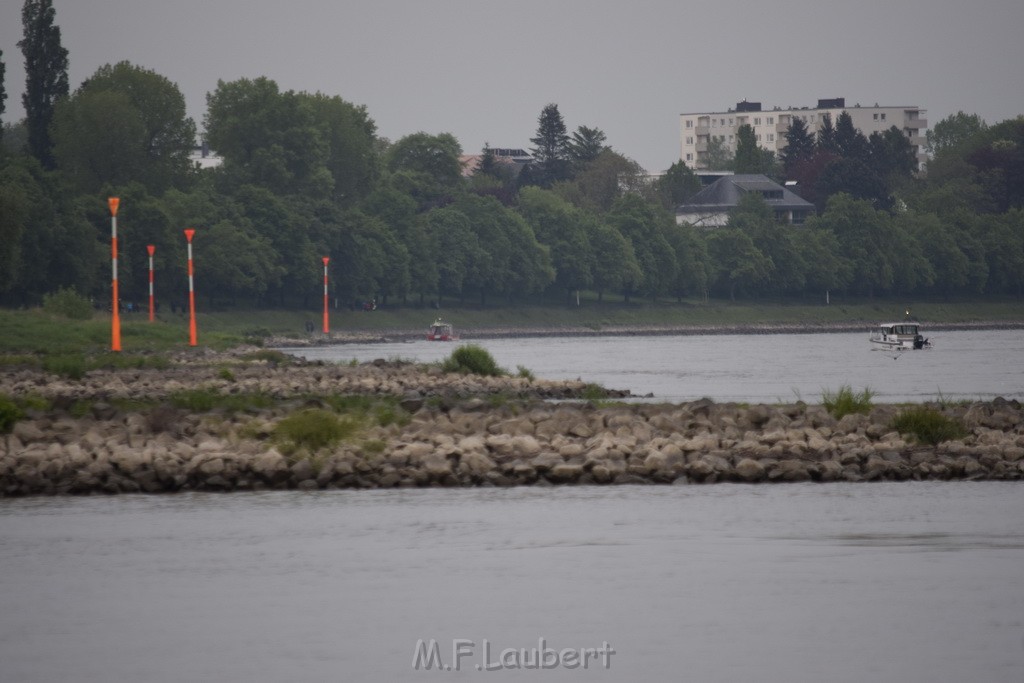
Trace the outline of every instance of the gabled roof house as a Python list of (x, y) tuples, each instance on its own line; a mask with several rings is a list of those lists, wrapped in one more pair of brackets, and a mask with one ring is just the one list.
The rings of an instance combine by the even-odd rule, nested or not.
[(730, 211), (738, 205), (742, 196), (749, 193), (759, 193), (773, 210), (779, 223), (800, 224), (815, 211), (814, 205), (801, 198), (791, 191), (760, 174), (736, 174), (722, 177), (696, 194), (686, 203), (676, 207), (676, 220), (678, 224), (687, 223), (700, 227), (721, 227), (727, 224)]

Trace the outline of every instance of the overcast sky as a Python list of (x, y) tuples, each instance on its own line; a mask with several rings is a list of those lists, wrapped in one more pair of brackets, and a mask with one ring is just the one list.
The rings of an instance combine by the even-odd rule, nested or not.
[[(679, 113), (724, 110), (744, 99), (763, 102), (764, 107), (814, 106), (819, 98), (845, 97), (847, 105), (913, 105), (926, 108), (930, 125), (959, 110), (977, 114), (992, 124), (1024, 113), (1024, 0), (863, 0), (843, 3), (818, 0), (735, 1), (623, 0), (54, 0), (56, 21), (69, 54), (72, 91), (101, 65), (125, 60), (168, 77), (183, 91), (189, 112), (201, 130), (206, 96), (219, 81), (267, 76), (285, 90), (320, 92), (366, 106), (381, 135), (394, 140), (413, 132), (453, 133), (467, 153), (477, 153), (484, 146), (529, 148), (543, 106), (556, 103), (570, 132), (581, 125), (602, 129), (612, 147), (652, 171), (663, 170), (679, 158)], [(24, 61), (19, 48), (22, 0), (0, 0), (0, 48), (6, 68), (6, 123), (23, 118)]]

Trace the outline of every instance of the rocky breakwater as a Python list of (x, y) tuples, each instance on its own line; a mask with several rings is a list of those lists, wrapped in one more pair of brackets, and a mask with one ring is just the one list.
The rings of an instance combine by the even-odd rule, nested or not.
[[(1024, 478), (1024, 415), (1018, 402), (1001, 400), (932, 408), (964, 426), (963, 436), (927, 446), (893, 428), (894, 418), (907, 407), (883, 405), (836, 420), (822, 405), (724, 405), (705, 400), (674, 405), (582, 400), (594, 390), (580, 382), (551, 382), (521, 378), (489, 378), (441, 373), (439, 369), (382, 361), (350, 367), (301, 362), (282, 366), (192, 358), (162, 370), (96, 371), (79, 380), (59, 380), (30, 369), (6, 371), (0, 381), (0, 396), (33, 397), (23, 414), (0, 439), (0, 495), (297, 489), (580, 484), (684, 484), (693, 483), (985, 479), (1018, 480)], [(299, 413), (336, 416), (352, 428), (323, 442), (288, 439), (281, 425)], [(179, 401), (184, 388), (223, 398), (262, 395), (262, 402), (215, 404), (201, 410), (182, 408)], [(347, 415), (337, 399), (342, 396), (379, 397), (388, 410)]]

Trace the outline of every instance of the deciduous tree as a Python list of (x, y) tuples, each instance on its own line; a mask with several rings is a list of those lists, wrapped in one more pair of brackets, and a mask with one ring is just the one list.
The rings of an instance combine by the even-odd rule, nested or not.
[(555, 272), (554, 284), (569, 296), (576, 290), (589, 288), (593, 282), (593, 273), (596, 261), (594, 249), (579, 210), (552, 192), (533, 187), (521, 189), (519, 210), (540, 242), (548, 247)]
[(151, 193), (160, 193), (171, 187), (184, 187), (192, 173), (189, 155), (195, 145), (195, 124), (186, 115), (185, 100), (178, 87), (163, 76), (126, 62), (101, 67), (70, 96), (57, 103), (52, 130), (55, 156), (62, 170), (85, 192), (96, 192), (105, 184), (120, 185), (133, 181), (142, 183)]
[(976, 114), (966, 114), (961, 110), (954, 114), (950, 115), (935, 124), (926, 134), (928, 150), (931, 155), (936, 156), (942, 153), (956, 148), (987, 128), (986, 122)]
[(629, 194), (620, 198), (607, 216), (606, 221), (618, 230), (631, 244), (644, 277), (638, 290), (653, 300), (659, 295), (667, 293), (678, 272), (678, 264), (673, 250), (667, 240), (668, 226), (674, 224), (674, 218), (660, 208), (647, 202), (635, 194)]
[(672, 164), (662, 176), (657, 179), (656, 184), (657, 195), (665, 208), (672, 209), (681, 204), (700, 191), (701, 187), (700, 179), (694, 173), (684, 162), (680, 160)]

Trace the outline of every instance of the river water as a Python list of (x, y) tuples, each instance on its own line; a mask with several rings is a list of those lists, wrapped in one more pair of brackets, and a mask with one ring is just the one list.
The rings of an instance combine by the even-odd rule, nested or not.
[(652, 400), (678, 402), (706, 397), (721, 402), (819, 402), (823, 390), (834, 392), (844, 386), (874, 392), (876, 402), (919, 402), (931, 400), (986, 400), (996, 397), (1024, 399), (1024, 330), (983, 330), (979, 331), (950, 331), (928, 334), (934, 347), (925, 351), (889, 352), (870, 348), (867, 333), (740, 335), (471, 338), (455, 344), (423, 341), (326, 346), (283, 350), (306, 358), (339, 361), (399, 358), (431, 363), (447, 357), (458, 344), (472, 343), (486, 348), (500, 365), (514, 373), (520, 365), (538, 377), (549, 379), (581, 379), (615, 389), (627, 389), (639, 396), (653, 394)]
[[(1024, 487), (1016, 482), (903, 482), (899, 483), (433, 489), (0, 499), (0, 681), (118, 681), (382, 681), (444, 680), (869, 682), (1024, 681)], [(1021, 332), (936, 333), (934, 350), (893, 357), (866, 349), (865, 334), (479, 340), (505, 367), (526, 366), (540, 377), (583, 379), (665, 400), (814, 400), (822, 388), (869, 387), (884, 401), (1021, 396)], [(434, 361), (452, 352), (452, 345), (422, 343), (296, 349), (307, 356), (340, 360), (396, 357)]]
[[(295, 492), (0, 500), (0, 681), (341, 681), (510, 680), (595, 681), (933, 682), (1024, 681), (1024, 489), (1011, 482), (906, 482), (900, 483), (586, 487)], [(524, 670), (547, 648), (546, 670)], [(438, 659), (418, 658), (434, 640)]]

